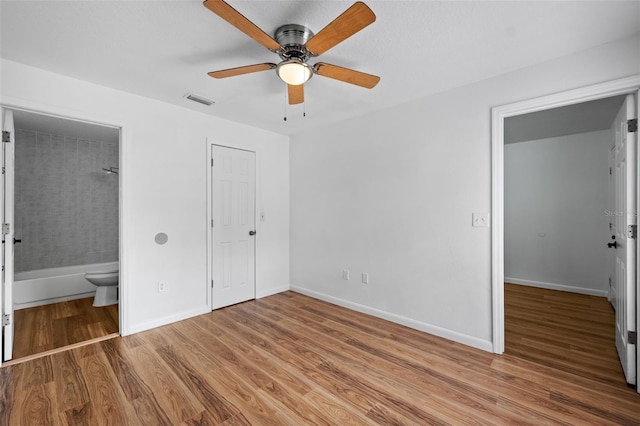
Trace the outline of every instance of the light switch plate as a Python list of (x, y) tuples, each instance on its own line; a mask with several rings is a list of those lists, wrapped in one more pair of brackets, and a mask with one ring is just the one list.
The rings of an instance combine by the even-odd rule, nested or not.
[(488, 227), (490, 226), (489, 219), (489, 213), (479, 213), (475, 212), (473, 213), (472, 214), (472, 226), (475, 227)]

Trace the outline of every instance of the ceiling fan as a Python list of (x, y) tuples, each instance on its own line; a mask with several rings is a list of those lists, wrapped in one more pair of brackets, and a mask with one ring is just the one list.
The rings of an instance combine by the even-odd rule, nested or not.
[(375, 15), (368, 6), (358, 1), (316, 34), (303, 25), (289, 24), (281, 26), (276, 30), (273, 38), (223, 0), (205, 0), (203, 5), (269, 50), (279, 55), (281, 60), (278, 64), (272, 63), (263, 63), (210, 72), (207, 75), (216, 78), (224, 78), (262, 71), (275, 69), (278, 75), (288, 86), (288, 96), (289, 104), (298, 104), (304, 102), (304, 83), (315, 74), (371, 89), (379, 82), (381, 77), (322, 62), (309, 65), (307, 61), (311, 58), (322, 54), (375, 21)]

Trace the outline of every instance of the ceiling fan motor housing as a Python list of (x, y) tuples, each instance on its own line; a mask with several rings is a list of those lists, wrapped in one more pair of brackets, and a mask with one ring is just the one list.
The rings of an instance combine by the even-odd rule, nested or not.
[(304, 26), (295, 24), (288, 24), (280, 27), (276, 30), (274, 39), (280, 44), (281, 48), (277, 52), (282, 60), (298, 59), (303, 62), (306, 62), (311, 55), (305, 45), (307, 41), (313, 37), (314, 33), (308, 28)]

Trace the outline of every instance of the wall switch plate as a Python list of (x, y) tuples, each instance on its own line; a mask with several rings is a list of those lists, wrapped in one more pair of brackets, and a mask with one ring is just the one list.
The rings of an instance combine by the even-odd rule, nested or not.
[(488, 227), (490, 226), (489, 219), (489, 213), (474, 213), (476, 212), (472, 213), (472, 226), (475, 227)]
[(363, 272), (362, 275), (362, 283), (364, 284), (368, 284), (369, 282), (369, 274)]
[(349, 280), (350, 278), (350, 270), (348, 269), (343, 269), (343, 280)]
[(158, 292), (165, 292), (166, 290), (166, 283), (160, 282), (158, 282)]

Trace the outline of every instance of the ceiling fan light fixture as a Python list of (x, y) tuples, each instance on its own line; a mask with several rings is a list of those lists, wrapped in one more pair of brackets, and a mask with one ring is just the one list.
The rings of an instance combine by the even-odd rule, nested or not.
[(313, 74), (312, 68), (307, 64), (297, 59), (291, 59), (280, 62), (276, 69), (278, 76), (286, 83), (290, 85), (299, 85), (303, 84), (310, 79)]

